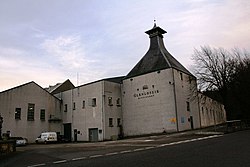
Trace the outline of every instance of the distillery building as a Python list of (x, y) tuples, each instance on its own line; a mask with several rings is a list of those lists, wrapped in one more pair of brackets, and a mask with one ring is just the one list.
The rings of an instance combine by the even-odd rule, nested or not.
[(50, 131), (54, 131), (62, 135), (67, 139), (73, 141), (92, 141), (115, 140), (124, 136), (132, 136), (150, 134), (176, 132), (210, 126), (222, 123), (226, 121), (226, 117), (224, 106), (220, 103), (198, 92), (196, 77), (190, 73), (187, 69), (170, 54), (164, 45), (163, 36), (166, 31), (154, 24), (153, 28), (145, 32), (149, 37), (149, 48), (147, 52), (129, 72), (126, 76), (115, 77), (104, 79), (76, 87), (68, 80), (64, 82), (44, 89), (34, 82), (30, 82), (2, 92), (0, 92), (0, 113), (4, 120), (2, 132), (17, 136), (28, 138), (29, 142), (34, 142), (36, 138), (41, 132)]

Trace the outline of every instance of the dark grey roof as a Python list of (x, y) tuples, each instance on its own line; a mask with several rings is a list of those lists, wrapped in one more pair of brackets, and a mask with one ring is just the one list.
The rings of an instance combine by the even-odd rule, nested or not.
[(52, 94), (56, 94), (62, 92), (75, 88), (75, 87), (69, 79), (68, 78), (65, 82), (61, 83), (57, 83), (57, 84), (53, 86), (50, 86), (47, 88), (44, 89), (46, 90)]
[(192, 75), (188, 70), (171, 55), (167, 50), (164, 45), (163, 38), (163, 34), (167, 32), (155, 24), (153, 28), (152, 29), (145, 32), (149, 35), (150, 39), (150, 45), (149, 49), (145, 55), (128, 74), (124, 79), (129, 78), (140, 75), (169, 68), (174, 68), (187, 74)]
[(108, 78), (104, 79), (104, 80), (117, 83), (122, 83), (122, 81), (124, 77), (125, 76), (120, 76), (118, 77)]

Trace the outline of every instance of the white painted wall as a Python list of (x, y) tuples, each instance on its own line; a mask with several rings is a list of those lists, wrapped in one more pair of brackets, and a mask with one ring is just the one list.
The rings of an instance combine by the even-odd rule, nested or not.
[[(192, 115), (193, 119), (193, 129), (200, 128), (200, 123), (198, 103), (198, 99), (197, 88), (196, 79), (193, 77), (189, 75), (175, 69), (173, 69), (174, 77), (174, 83), (176, 95), (176, 99), (178, 120), (178, 130), (181, 131), (191, 129), (191, 122), (190, 118)], [(190, 105), (190, 111), (188, 111), (187, 106), (187, 101)]]
[[(78, 129), (76, 130), (81, 132), (77, 136), (77, 140), (80, 141), (88, 141), (89, 139), (89, 131), (88, 133), (89, 128), (97, 128), (100, 130), (104, 129), (103, 128), (102, 123), (103, 116), (102, 111), (102, 84), (101, 82), (97, 82), (95, 83), (94, 83), (78, 87), (77, 88), (60, 93), (57, 96), (61, 97), (63, 100), (63, 108), (62, 106), (63, 112), (62, 111), (63, 117), (63, 124), (67, 123), (71, 123), (72, 125), (72, 139), (73, 141), (74, 133), (74, 129)], [(96, 106), (92, 106), (91, 103), (91, 99), (94, 99), (92, 98), (96, 98)], [(99, 134), (99, 140), (103, 140), (103, 134)], [(67, 113), (65, 110), (65, 104), (67, 104)], [(85, 108), (83, 108), (83, 101), (85, 101)], [(73, 107), (73, 103), (75, 103), (75, 110)]]
[[(116, 125), (117, 118), (121, 118), (121, 106), (118, 107), (116, 104), (116, 99), (120, 97), (120, 84), (102, 80), (100, 81), (81, 86), (74, 89), (57, 94), (57, 96), (63, 99), (63, 105), (62, 109), (63, 119), (63, 123), (72, 123), (72, 141), (74, 137), (73, 134), (74, 128), (81, 132), (77, 136), (77, 141), (89, 141), (89, 128), (98, 128), (99, 134), (99, 141), (106, 140), (110, 140), (112, 136), (118, 136), (119, 129)], [(108, 97), (113, 97), (114, 106), (108, 106)], [(114, 127), (109, 127), (109, 118), (113, 118), (114, 123)], [(91, 100), (96, 97), (96, 106), (93, 107), (91, 104)], [(67, 104), (67, 112), (64, 111), (65, 104)], [(83, 107), (83, 101), (85, 101), (85, 107)], [(75, 109), (73, 109), (73, 103), (75, 103)]]
[(124, 132), (125, 136), (138, 135), (156, 133), (168, 132), (177, 131), (176, 124), (176, 120), (174, 90), (172, 72), (171, 68), (166, 70), (162, 70), (158, 72), (154, 72), (139, 76), (127, 79), (123, 81), (122, 95), (123, 101), (122, 105), (123, 119)]
[(201, 121), (201, 125), (202, 127), (206, 127), (215, 125), (220, 124), (226, 122), (226, 113), (224, 107), (224, 105), (208, 97), (201, 93), (199, 93), (200, 109)]
[[(104, 121), (105, 127), (104, 131), (105, 137), (104, 135), (105, 140), (116, 139), (117, 139), (119, 134), (120, 134), (120, 128), (117, 123), (119, 123), (117, 121), (118, 117), (121, 121), (122, 124), (122, 109), (121, 88), (121, 84), (116, 83), (112, 82), (105, 81), (104, 84), (104, 97), (103, 99), (105, 119)], [(112, 118), (113, 120), (113, 126), (109, 126), (109, 118)], [(109, 104), (109, 98), (112, 97), (112, 105)], [(120, 104), (121, 105), (117, 104), (117, 101), (118, 97), (120, 100)]]

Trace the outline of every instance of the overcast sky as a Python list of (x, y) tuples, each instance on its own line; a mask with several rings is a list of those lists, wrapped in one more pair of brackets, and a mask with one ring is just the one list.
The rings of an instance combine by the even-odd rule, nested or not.
[(165, 46), (172, 55), (186, 67), (190, 69), (192, 62), (191, 58), (194, 48), (199, 49), (201, 45), (209, 45), (212, 47), (222, 47), (228, 49), (236, 47), (250, 50), (250, 0), (182, 0), (184, 1), (166, 0), (50, 0), (0, 0), (0, 91), (4, 90), (32, 81), (34, 81), (43, 87), (46, 87), (70, 79), (75, 86), (104, 78), (125, 75), (130, 71), (133, 67), (144, 55), (148, 49), (149, 45), (149, 40), (148, 35), (143, 32), (153, 27), (153, 20), (156, 19), (157, 25), (169, 32), (164, 37)]

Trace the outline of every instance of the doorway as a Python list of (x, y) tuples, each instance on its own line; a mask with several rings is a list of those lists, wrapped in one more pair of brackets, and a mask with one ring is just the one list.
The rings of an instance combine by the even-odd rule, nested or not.
[(64, 138), (65, 140), (70, 142), (71, 140), (71, 123), (67, 123), (65, 124), (64, 125)]
[(98, 128), (90, 128), (89, 131), (89, 141), (93, 142), (97, 142), (98, 140)]
[(190, 117), (190, 121), (191, 129), (194, 129), (193, 121), (193, 117), (191, 115)]

